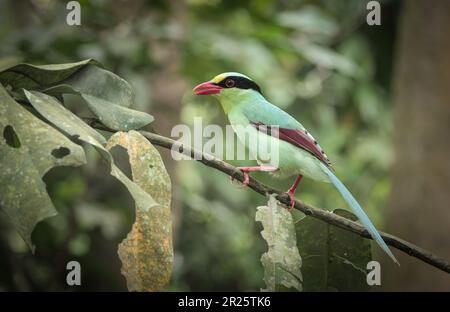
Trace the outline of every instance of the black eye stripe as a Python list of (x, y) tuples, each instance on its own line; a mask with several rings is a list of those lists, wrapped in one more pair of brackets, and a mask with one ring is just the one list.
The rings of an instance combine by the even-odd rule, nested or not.
[[(230, 76), (225, 79), (223, 79), (220, 83), (216, 84), (224, 88), (229, 88), (233, 87), (242, 89), (252, 89), (260, 93), (261, 93), (261, 91), (259, 87), (256, 83), (251, 80), (244, 77), (238, 76)], [(229, 82), (230, 79), (234, 81), (234, 87), (231, 82)]]

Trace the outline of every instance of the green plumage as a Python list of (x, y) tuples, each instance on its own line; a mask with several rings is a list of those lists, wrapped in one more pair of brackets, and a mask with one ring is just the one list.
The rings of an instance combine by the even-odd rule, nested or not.
[[(305, 176), (315, 180), (330, 183), (334, 185), (379, 246), (397, 263), (396, 259), (360, 205), (348, 190), (330, 169), (327, 158), (316, 141), (297, 120), (276, 106), (267, 101), (262, 95), (258, 86), (248, 77), (239, 73), (230, 72), (221, 74), (209, 81), (194, 88), (197, 94), (213, 94), (220, 102), (238, 138), (249, 150), (253, 157), (257, 159), (259, 165), (274, 167), (279, 169), (271, 173), (283, 177), (296, 175)], [(261, 131), (254, 125), (259, 123), (267, 126), (276, 126), (293, 136), (273, 136), (269, 133)], [(292, 188), (287, 192), (292, 198), (297, 185), (297, 179)], [(249, 168), (245, 168), (248, 174)], [(277, 132), (283, 135), (281, 131)]]
[[(250, 122), (261, 122), (267, 125), (273, 125), (290, 129), (305, 130), (302, 124), (287, 113), (269, 102), (259, 93), (252, 90), (230, 89), (225, 89), (220, 94), (216, 95), (228, 116), (230, 123), (233, 127), (239, 140), (248, 148), (250, 152), (258, 161), (258, 163), (269, 165), (279, 168), (279, 170), (272, 173), (282, 178), (300, 174), (308, 177), (312, 179), (324, 182), (330, 182), (327, 175), (323, 171), (320, 160), (307, 151), (299, 148), (287, 142), (280, 140), (255, 129)], [(273, 159), (268, 159), (260, 152), (269, 150), (278, 151)]]

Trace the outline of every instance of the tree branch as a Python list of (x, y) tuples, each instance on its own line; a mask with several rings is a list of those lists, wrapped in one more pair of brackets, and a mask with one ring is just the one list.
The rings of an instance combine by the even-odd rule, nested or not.
[[(216, 169), (242, 182), (244, 177), (241, 171), (235, 167), (211, 155), (204, 153), (189, 146), (178, 142), (169, 138), (153, 133), (145, 131), (138, 131), (153, 144), (169, 149), (173, 149), (212, 168)], [(446, 260), (432, 253), (409, 242), (388, 233), (379, 232), (387, 244), (411, 256), (419, 259), (445, 272), (450, 273), (450, 263)], [(373, 239), (364, 227), (358, 223), (332, 213), (324, 209), (313, 207), (296, 199), (294, 208), (308, 215), (328, 223), (357, 234), (365, 238)], [(262, 195), (277, 194), (276, 198), (284, 205), (290, 208), (290, 200), (287, 194), (278, 191), (267, 186), (252, 178), (250, 178), (249, 188)], [(116, 132), (108, 128), (95, 119), (87, 118), (83, 119), (96, 129), (111, 132)]]

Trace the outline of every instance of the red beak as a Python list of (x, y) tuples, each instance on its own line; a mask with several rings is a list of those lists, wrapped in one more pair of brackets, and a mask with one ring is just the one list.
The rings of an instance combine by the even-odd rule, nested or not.
[(213, 83), (208, 81), (200, 84), (196, 86), (193, 90), (196, 95), (203, 95), (218, 94), (221, 90), (223, 88)]

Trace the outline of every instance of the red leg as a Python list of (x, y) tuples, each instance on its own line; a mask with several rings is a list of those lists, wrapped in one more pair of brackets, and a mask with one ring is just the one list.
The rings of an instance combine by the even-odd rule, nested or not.
[(238, 167), (238, 169), (239, 169), (243, 172), (244, 178), (243, 184), (246, 186), (248, 186), (249, 182), (249, 172), (258, 171), (267, 171), (265, 172), (275, 171), (279, 169), (277, 168), (272, 166), (264, 165), (260, 165), (262, 166), (243, 167)]
[(287, 192), (287, 193), (289, 197), (291, 202), (291, 206), (289, 210), (290, 212), (294, 208), (295, 202), (295, 193), (298, 186), (303, 176), (302, 175), (298, 175), (292, 186), (291, 186)]

